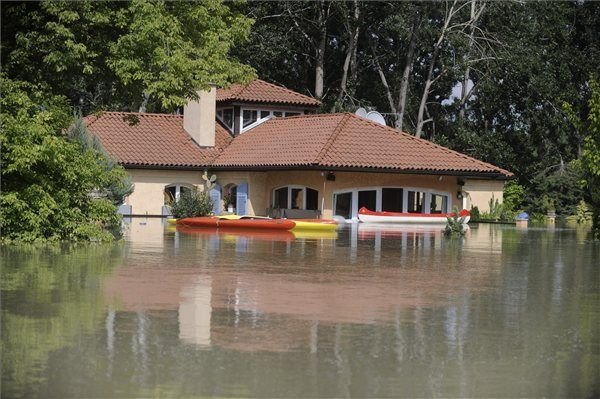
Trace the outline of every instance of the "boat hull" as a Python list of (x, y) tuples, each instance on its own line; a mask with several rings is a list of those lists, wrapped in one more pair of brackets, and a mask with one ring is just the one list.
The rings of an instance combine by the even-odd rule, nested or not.
[[(363, 207), (359, 210), (358, 217), (361, 222), (370, 223), (388, 223), (411, 224), (445, 224), (448, 217), (454, 217), (454, 213), (442, 214), (403, 213), (391, 212), (377, 212), (371, 211)], [(459, 214), (463, 224), (467, 224), (470, 219), (470, 215), (467, 210), (463, 210)]]
[(189, 218), (184, 218), (177, 221), (177, 225), (191, 227), (207, 227), (245, 229), (255, 229), (278, 230), (290, 230), (297, 225), (292, 221), (284, 219), (252, 219), (248, 218), (240, 219), (222, 219), (218, 217), (191, 217)]

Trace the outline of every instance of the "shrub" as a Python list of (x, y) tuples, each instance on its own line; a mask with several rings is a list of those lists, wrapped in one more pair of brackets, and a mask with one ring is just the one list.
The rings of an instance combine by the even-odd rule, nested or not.
[(453, 212), (453, 217), (447, 216), (447, 222), (446, 226), (444, 230), (444, 234), (448, 236), (455, 235), (464, 235), (465, 233), (464, 217), (459, 217), (459, 212), (457, 207), (454, 207)]
[(178, 201), (172, 206), (172, 213), (176, 218), (180, 218), (202, 216), (206, 216), (212, 214), (213, 205), (210, 196), (207, 192), (200, 192), (197, 190), (186, 191), (182, 192)]
[(505, 186), (503, 191), (503, 201), (504, 207), (507, 212), (515, 212), (522, 208), (523, 201), (525, 196), (525, 191), (524, 187), (513, 180), (508, 182)]

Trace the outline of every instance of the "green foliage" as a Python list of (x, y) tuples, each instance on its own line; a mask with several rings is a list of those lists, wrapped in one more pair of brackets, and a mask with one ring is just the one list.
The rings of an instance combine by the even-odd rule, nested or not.
[(593, 215), (585, 201), (582, 200), (577, 206), (575, 215), (571, 215), (566, 218), (567, 222), (575, 223), (579, 225), (586, 225), (591, 224)]
[(503, 192), (503, 203), (506, 210), (511, 212), (515, 212), (521, 209), (523, 203), (525, 192), (525, 188), (516, 181), (512, 180), (505, 184)]
[(182, 105), (191, 97), (196, 98), (196, 89), (207, 89), (209, 83), (225, 86), (230, 82), (246, 80), (253, 76), (253, 69), (229, 57), (229, 51), (234, 44), (242, 42), (248, 36), (253, 21), (240, 14), (232, 13), (228, 6), (217, 0), (198, 2), (174, 2), (134, 0), (127, 7), (118, 11), (116, 16), (117, 26), (123, 30), (123, 34), (110, 44), (111, 54), (108, 64), (128, 89), (138, 92), (140, 96), (156, 98), (163, 108), (170, 110)]
[(503, 217), (504, 213), (504, 208), (503, 204), (499, 203), (499, 200), (492, 195), (488, 203), (489, 211), (480, 213), (480, 220), (493, 220), (497, 221), (506, 219)]
[(115, 237), (107, 230), (116, 230), (120, 224), (120, 218), (116, 213), (116, 208), (108, 198), (93, 198), (92, 193), (96, 190), (103, 192), (112, 186), (121, 187), (126, 173), (118, 166), (108, 167), (111, 161), (102, 153), (87, 146), (77, 139), (71, 139), (63, 133), (71, 122), (64, 98), (49, 96), (31, 86), (1, 77), (2, 94), (1, 103), (2, 108), (1, 121), (3, 129), (0, 138), (2, 166), (2, 192), (0, 196), (0, 225), (3, 241), (70, 240), (110, 240)]
[(589, 112), (587, 120), (588, 124), (588, 134), (585, 139), (581, 159), (581, 163), (585, 180), (587, 197), (592, 210), (592, 225), (593, 233), (596, 238), (600, 238), (600, 84), (596, 77), (591, 77), (590, 82), (591, 96), (588, 103), (589, 107)]
[(576, 115), (571, 104), (566, 104), (563, 106), (571, 122), (577, 130), (582, 131), (585, 135), (578, 171), (581, 170), (584, 189), (584, 196), (592, 211), (592, 228), (593, 234), (596, 238), (600, 238), (600, 84), (596, 75), (592, 75), (589, 80), (589, 84), (590, 94), (588, 102), (588, 114), (585, 120)]
[(123, 203), (125, 198), (132, 193), (134, 189), (134, 185), (131, 178), (112, 156), (107, 152), (98, 138), (90, 134), (84, 121), (79, 114), (67, 133), (70, 138), (80, 144), (82, 152), (90, 150), (100, 154), (98, 160), (104, 171), (107, 183), (100, 191), (97, 187), (95, 191), (96, 195), (110, 200), (113, 204), (118, 206)]
[(232, 82), (244, 81), (253, 77), (253, 69), (229, 56), (232, 46), (243, 43), (249, 35), (253, 20), (234, 10), (236, 3), (226, 4), (218, 0), (198, 2), (175, 2), (136, 0), (129, 2), (67, 1), (54, 0), (41, 2), (2, 2), (2, 38), (3, 70), (14, 80), (41, 82), (54, 93), (66, 96), (74, 106), (81, 107), (85, 113), (104, 108), (115, 110), (136, 110), (146, 108), (154, 110), (172, 110), (196, 96), (196, 89), (206, 88), (209, 83), (226, 86)]
[(471, 220), (476, 221), (481, 219), (481, 214), (479, 209), (476, 205), (475, 207), (472, 207), (470, 211), (471, 216)]
[(172, 207), (172, 213), (175, 218), (181, 218), (201, 216), (206, 216), (212, 214), (213, 205), (211, 201), (210, 196), (207, 192), (200, 192), (195, 189), (191, 190), (187, 190), (181, 193), (179, 199)]
[(463, 217), (459, 217), (459, 212), (457, 207), (454, 207), (453, 212), (453, 216), (447, 216), (447, 222), (443, 233), (447, 236), (458, 235), (464, 235), (466, 231), (464, 222), (465, 218)]
[(581, 185), (582, 173), (576, 162), (574, 161), (567, 164), (561, 163), (547, 168), (541, 172), (535, 174), (531, 180), (530, 185), (524, 197), (524, 207), (531, 213), (547, 212), (549, 210), (555, 210), (558, 215), (564, 216), (574, 213), (578, 203), (583, 197), (583, 191)]

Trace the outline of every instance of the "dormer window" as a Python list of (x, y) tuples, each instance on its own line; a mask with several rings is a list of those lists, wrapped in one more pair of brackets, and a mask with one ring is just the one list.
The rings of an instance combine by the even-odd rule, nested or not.
[(223, 108), (225, 109), (221, 109), (217, 110), (217, 116), (220, 121), (230, 130), (233, 130), (234, 122), (234, 109), (232, 108)]
[(255, 127), (269, 119), (273, 117), (286, 117), (300, 115), (303, 113), (296, 111), (283, 111), (279, 110), (259, 109), (242, 108), (240, 113), (241, 125), (242, 126), (241, 131), (242, 132), (249, 130)]
[(258, 110), (252, 110), (245, 109), (242, 113), (243, 118), (243, 122), (242, 126), (244, 130), (245, 129), (251, 125), (258, 121)]

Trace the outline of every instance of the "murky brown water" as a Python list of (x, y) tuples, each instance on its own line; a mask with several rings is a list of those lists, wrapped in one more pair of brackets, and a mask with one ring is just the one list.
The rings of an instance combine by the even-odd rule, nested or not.
[(2, 397), (118, 398), (125, 397), (594, 397), (600, 395), (600, 244), (589, 241), (585, 232), (563, 229), (529, 229), (484, 225), (472, 228), (464, 239), (445, 239), (437, 229), (379, 229), (356, 225), (326, 236), (279, 234), (248, 235), (238, 232), (175, 231), (164, 227), (160, 219), (133, 219), (124, 243), (108, 246), (83, 246), (53, 250), (2, 248)]

